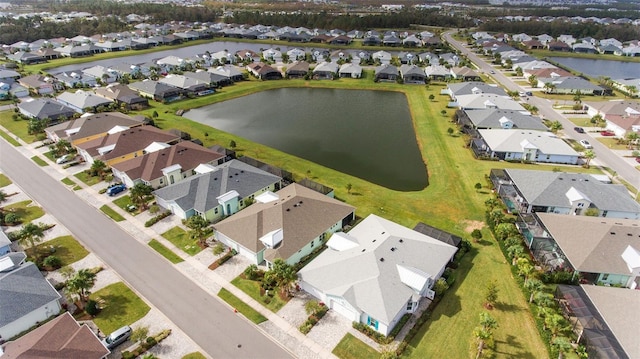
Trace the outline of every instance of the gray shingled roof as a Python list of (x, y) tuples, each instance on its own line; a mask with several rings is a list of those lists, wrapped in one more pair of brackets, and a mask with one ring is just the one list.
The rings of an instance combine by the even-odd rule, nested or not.
[(512, 169), (505, 169), (506, 172), (527, 202), (532, 205), (563, 207), (572, 207), (566, 194), (572, 187), (586, 195), (597, 208), (601, 210), (640, 213), (640, 205), (631, 198), (623, 185), (613, 184), (605, 184), (586, 174)]
[(43, 276), (40, 272), (35, 264), (31, 262), (27, 262), (18, 268), (10, 272), (0, 274), (0, 327), (4, 326), (55, 300), (59, 299), (61, 296)]
[(192, 176), (175, 184), (156, 190), (153, 194), (166, 201), (173, 201), (186, 212), (192, 208), (199, 212), (204, 213), (219, 205), (217, 197), (233, 190), (237, 191), (242, 199), (281, 180), (281, 178), (237, 160), (232, 160), (215, 167), (217, 171)]
[(497, 86), (488, 84), (481, 82), (465, 82), (461, 83), (452, 83), (448, 85), (448, 88), (454, 96), (474, 94), (475, 93), (481, 93), (494, 94), (503, 96), (507, 95), (505, 91), (501, 88)]
[(61, 116), (69, 117), (74, 115), (76, 112), (72, 109), (52, 99), (47, 99), (39, 98), (31, 101), (21, 102), (18, 107), (40, 119), (49, 118), (57, 118)]
[(471, 110), (466, 110), (465, 112), (470, 120), (476, 128), (502, 128), (500, 121), (503, 117), (513, 122), (514, 128), (547, 131), (548, 129), (542, 122), (540, 118), (514, 110), (490, 109), (475, 109)]
[(345, 298), (351, 306), (388, 325), (405, 306), (410, 299), (418, 293), (402, 281), (397, 266), (415, 269), (427, 274), (433, 281), (458, 250), (452, 246), (375, 215), (370, 215), (350, 231), (347, 235), (358, 241), (357, 246), (341, 251), (327, 249), (298, 272), (301, 279), (327, 294)]

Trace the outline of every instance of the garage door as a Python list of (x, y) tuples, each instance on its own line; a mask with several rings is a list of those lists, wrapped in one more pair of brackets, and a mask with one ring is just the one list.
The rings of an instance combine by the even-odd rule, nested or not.
[(339, 302), (331, 300), (331, 308), (341, 315), (352, 321), (356, 321), (356, 314), (348, 308), (342, 305)]

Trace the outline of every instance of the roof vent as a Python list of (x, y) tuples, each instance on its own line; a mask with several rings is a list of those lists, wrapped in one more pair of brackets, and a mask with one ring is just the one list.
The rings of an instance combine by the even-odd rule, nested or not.
[(371, 241), (373, 242), (372, 243), (376, 242), (376, 239), (375, 239)]
[(380, 262), (384, 262), (384, 258), (380, 258)]
[(286, 211), (289, 212), (290, 210), (290, 208), (287, 208)]
[(390, 249), (393, 253), (397, 248), (396, 247), (391, 247)]
[(404, 242), (403, 239), (399, 239), (399, 242), (402, 243)]
[(365, 252), (366, 249), (362, 249), (361, 252)]
[(631, 233), (627, 233), (627, 236), (631, 236), (630, 237), (634, 235)]
[(233, 175), (229, 175), (229, 178), (233, 178)]
[(610, 232), (611, 235), (615, 235), (617, 233), (613, 232)]

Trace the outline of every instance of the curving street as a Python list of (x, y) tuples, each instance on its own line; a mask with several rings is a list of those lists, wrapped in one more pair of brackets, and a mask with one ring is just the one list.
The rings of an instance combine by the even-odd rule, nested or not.
[(4, 140), (0, 138), (0, 168), (8, 176), (48, 212), (55, 217), (80, 241), (112, 268), (133, 288), (165, 315), (213, 358), (291, 358), (292, 355), (245, 320), (178, 271), (168, 262), (159, 256), (150, 248), (137, 241), (95, 208), (90, 206), (58, 182), (47, 175), (32, 161), (25, 157)]
[[(593, 146), (593, 151), (597, 154), (596, 162), (602, 165), (611, 168), (620, 177), (638, 189), (640, 189), (640, 172), (613, 152), (603, 144), (587, 134), (580, 134), (573, 130), (574, 124), (552, 108), (552, 102), (548, 100), (534, 96), (529, 96), (526, 102), (537, 107), (539, 111), (540, 116), (551, 121), (558, 121), (562, 124), (563, 128), (562, 132), (569, 137), (578, 141), (584, 139), (588, 140)], [(493, 70), (496, 74), (490, 74), (494, 81), (500, 84), (508, 90), (513, 91), (529, 91), (511, 80), (511, 79), (489, 64), (468, 48), (452, 37), (453, 31), (448, 31), (443, 34), (444, 39), (455, 48), (465, 55), (484, 73), (488, 74)]]

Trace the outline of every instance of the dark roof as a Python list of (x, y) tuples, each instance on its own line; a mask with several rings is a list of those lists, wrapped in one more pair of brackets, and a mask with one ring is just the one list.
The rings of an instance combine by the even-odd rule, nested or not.
[(418, 232), (448, 244), (459, 248), (462, 238), (447, 232), (441, 230), (421, 222), (414, 227), (414, 230)]
[(73, 116), (76, 112), (71, 108), (51, 99), (38, 98), (31, 101), (22, 102), (17, 106), (21, 109), (31, 114), (39, 119), (46, 119), (44, 118), (56, 119), (62, 116), (69, 117)]

